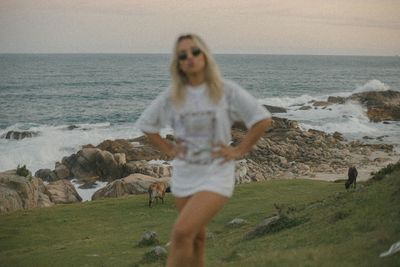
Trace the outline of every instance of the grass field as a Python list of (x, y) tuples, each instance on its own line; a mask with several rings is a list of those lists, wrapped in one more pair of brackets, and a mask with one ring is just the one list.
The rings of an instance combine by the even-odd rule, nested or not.
[[(400, 171), (394, 171), (382, 180), (367, 185), (359, 182), (357, 190), (346, 192), (343, 183), (335, 183), (297, 179), (293, 180), (278, 180), (236, 186), (235, 195), (207, 227), (214, 237), (207, 242), (207, 266), (396, 266), (400, 266), (400, 253), (381, 259), (379, 254), (389, 249), (392, 244), (400, 240)], [(0, 215), (0, 266), (162, 266), (162, 262), (139, 264), (144, 255), (152, 247), (138, 247), (138, 242), (145, 231), (156, 231), (162, 246), (168, 242), (171, 228), (177, 215), (171, 194), (167, 196), (165, 204), (159, 204), (150, 210), (147, 205), (147, 194), (116, 199), (111, 199), (23, 211)], [(277, 213), (274, 203), (284, 206), (288, 217), (300, 223), (296, 226), (250, 239), (243, 238), (264, 219)], [(243, 218), (249, 223), (235, 228), (226, 224), (234, 218)]]

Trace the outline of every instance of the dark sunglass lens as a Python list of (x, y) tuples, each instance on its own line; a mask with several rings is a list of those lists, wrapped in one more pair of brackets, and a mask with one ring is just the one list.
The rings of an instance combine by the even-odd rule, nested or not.
[(202, 51), (201, 52), (200, 48), (193, 48), (192, 51), (192, 55), (194, 56), (196, 56), (200, 55)]
[(184, 61), (182, 60), (186, 60), (188, 56), (187, 57), (187, 53), (183, 52), (182, 52), (178, 54), (178, 59)]

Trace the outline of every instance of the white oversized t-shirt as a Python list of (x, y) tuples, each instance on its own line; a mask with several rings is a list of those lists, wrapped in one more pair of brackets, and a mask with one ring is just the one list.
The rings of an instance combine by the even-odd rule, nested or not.
[[(207, 85), (204, 83), (198, 86), (187, 86), (187, 94), (184, 102), (178, 109), (173, 105), (170, 98), (171, 92), (170, 88), (161, 93), (142, 114), (137, 123), (137, 127), (144, 132), (151, 133), (159, 133), (161, 129), (169, 126), (173, 129), (176, 140), (182, 143), (186, 149), (181, 158), (173, 160), (172, 192), (178, 196), (186, 196), (194, 193), (201, 189), (213, 191), (229, 196), (232, 194), (234, 181), (234, 162), (219, 164), (220, 160), (212, 158), (211, 153), (217, 143), (229, 144), (231, 140), (231, 126), (236, 121), (243, 121), (248, 129), (257, 122), (272, 116), (255, 98), (237, 84), (228, 80), (223, 80), (224, 95), (218, 104), (214, 104), (207, 95)], [(213, 184), (207, 183), (211, 176), (216, 176)], [(224, 187), (224, 178), (228, 186), (224, 189), (219, 190), (218, 185)]]

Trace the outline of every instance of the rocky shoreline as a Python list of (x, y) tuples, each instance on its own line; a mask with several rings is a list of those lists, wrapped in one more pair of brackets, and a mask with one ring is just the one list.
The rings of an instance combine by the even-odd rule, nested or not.
[[(103, 198), (146, 193), (149, 185), (157, 180), (169, 184), (172, 168), (169, 163), (171, 159), (162, 154), (150, 144), (146, 136), (133, 139), (106, 140), (96, 146), (90, 144), (83, 146), (81, 150), (56, 162), (54, 170), (46, 169), (38, 170), (34, 176), (23, 176), (17, 175), (15, 170), (0, 173), (0, 213), (8, 212), (16, 210), (50, 206), (54, 204), (80, 202), (81, 198), (70, 181), (74, 179), (80, 183), (82, 188), (93, 188), (97, 181), (109, 182), (106, 186), (96, 191), (91, 200)], [(356, 166), (360, 173), (359, 180), (366, 180), (370, 178), (370, 173), (376, 171), (390, 163), (398, 162), (400, 156), (394, 152), (392, 145), (382, 144), (366, 144), (359, 141), (347, 142), (340, 132), (330, 134), (312, 129), (305, 131), (300, 128), (298, 122), (273, 116), (273, 125), (268, 129), (252, 151), (243, 158), (237, 161), (236, 168), (236, 184), (277, 179), (287, 179), (302, 178), (328, 180), (332, 181), (346, 179), (346, 173), (349, 166)], [(384, 91), (383, 94), (363, 94), (350, 97), (350, 99), (357, 97), (376, 110), (386, 110), (375, 114), (370, 120), (378, 121), (377, 116), (381, 115), (382, 120), (394, 118), (400, 119), (397, 109), (400, 105), (400, 92)], [(232, 127), (233, 145), (238, 144), (247, 131), (243, 123), (238, 122)], [(345, 101), (345, 99), (330, 98), (331, 103)], [(172, 134), (165, 137), (174, 141)], [(285, 111), (277, 108), (277, 113)], [(388, 98), (386, 102), (381, 99)]]
[[(105, 181), (109, 184), (93, 193), (92, 200), (111, 197), (120, 197), (125, 195), (146, 193), (149, 185), (157, 180), (169, 184), (172, 168), (169, 163), (171, 159), (162, 154), (148, 142), (146, 136), (133, 139), (106, 140), (97, 146), (86, 145), (78, 152), (62, 159), (61, 162), (56, 162), (54, 170), (44, 169), (38, 170), (33, 177), (23, 177), (16, 174), (15, 170), (0, 173), (0, 212), (9, 212), (15, 210), (51, 206), (55, 204), (79, 202), (83, 200), (76, 191), (70, 180), (75, 179), (80, 183), (82, 188), (92, 188), (97, 181)], [(307, 131), (301, 130), (296, 121), (273, 117), (274, 122), (272, 127), (268, 129), (252, 151), (242, 159), (238, 160), (236, 166), (236, 184), (277, 179), (289, 179), (302, 178), (328, 180), (339, 180), (346, 179), (346, 173), (349, 166), (357, 166), (360, 174), (359, 180), (367, 180), (371, 172), (376, 171), (390, 163), (396, 162), (400, 157), (394, 153), (392, 145), (378, 144), (364, 144), (359, 141), (347, 142), (340, 133), (329, 134), (311, 129)], [(246, 133), (246, 129), (242, 123), (236, 123), (233, 127), (233, 145), (237, 144)], [(166, 137), (173, 140), (173, 136)]]

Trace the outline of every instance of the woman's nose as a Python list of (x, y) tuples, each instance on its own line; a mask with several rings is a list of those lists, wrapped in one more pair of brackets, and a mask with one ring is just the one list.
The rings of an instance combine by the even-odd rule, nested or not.
[(192, 59), (194, 57), (192, 53), (193, 52), (189, 52), (187, 53), (188, 59)]

